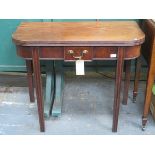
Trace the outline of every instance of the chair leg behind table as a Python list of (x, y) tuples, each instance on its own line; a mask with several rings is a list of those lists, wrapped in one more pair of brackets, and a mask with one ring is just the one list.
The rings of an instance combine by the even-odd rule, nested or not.
[(63, 70), (63, 62), (61, 61), (55, 61), (54, 64), (55, 68), (54, 66), (55, 74), (55, 96), (52, 108), (52, 116), (57, 117), (61, 115), (62, 108), (63, 96), (64, 79)]
[(32, 53), (33, 68), (34, 72), (35, 83), (36, 89), (36, 95), (37, 99), (38, 111), (39, 119), (40, 127), (40, 131), (43, 132), (45, 131), (44, 113), (43, 102), (42, 86), (41, 72), (40, 67), (39, 52), (39, 48), (35, 47), (37, 48), (33, 48)]
[(127, 105), (128, 98), (128, 94), (130, 83), (131, 68), (131, 60), (126, 60), (125, 65), (125, 77), (124, 84), (123, 99), (122, 104)]
[(32, 60), (26, 60), (27, 74), (28, 84), (29, 92), (30, 102), (35, 102), (34, 92), (34, 88), (33, 73), (33, 69)]
[(118, 49), (117, 62), (116, 74), (115, 89), (114, 99), (113, 112), (113, 125), (112, 130), (113, 132), (117, 132), (118, 118), (119, 112), (120, 102), (120, 98), (121, 86), (122, 76), (124, 61), (124, 49), (123, 47), (119, 47)]
[(50, 116), (51, 111), (51, 107), (53, 103), (54, 99), (55, 88), (54, 87), (54, 61), (48, 60), (50, 61), (46, 61), (46, 87), (44, 97), (44, 116), (47, 118), (51, 117)]
[(138, 88), (140, 76), (141, 66), (141, 58), (140, 57), (136, 59), (136, 63), (135, 67), (136, 65), (135, 70), (135, 77), (134, 84), (133, 97), (133, 103), (137, 102), (136, 101), (136, 98), (138, 94)]

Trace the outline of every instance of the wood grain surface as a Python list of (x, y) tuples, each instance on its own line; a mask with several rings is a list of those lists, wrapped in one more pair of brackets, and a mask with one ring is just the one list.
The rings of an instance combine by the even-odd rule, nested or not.
[(135, 21), (108, 21), (100, 22), (102, 21), (97, 21), (95, 22), (27, 22), (21, 23), (21, 24), (13, 35), (13, 40), (17, 45), (28, 46), (39, 46), (37, 45), (44, 46), (68, 46), (66, 45), (71, 46), (69, 45), (76, 46), (81, 46), (85, 45), (90, 46), (131, 46), (138, 45), (142, 43), (143, 43), (145, 36)]

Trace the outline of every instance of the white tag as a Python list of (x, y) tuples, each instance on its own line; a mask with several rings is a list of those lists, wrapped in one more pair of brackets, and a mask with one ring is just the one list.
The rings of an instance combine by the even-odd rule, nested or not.
[(84, 60), (76, 60), (76, 75), (85, 75), (84, 66)]
[(116, 58), (117, 55), (115, 54), (110, 54), (111, 59), (112, 58)]

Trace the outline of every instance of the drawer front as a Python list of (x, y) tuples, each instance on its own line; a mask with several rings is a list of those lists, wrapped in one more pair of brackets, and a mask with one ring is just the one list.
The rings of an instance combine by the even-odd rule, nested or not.
[(82, 60), (88, 61), (92, 61), (93, 53), (93, 47), (64, 47), (64, 60), (67, 61), (73, 61), (81, 59)]

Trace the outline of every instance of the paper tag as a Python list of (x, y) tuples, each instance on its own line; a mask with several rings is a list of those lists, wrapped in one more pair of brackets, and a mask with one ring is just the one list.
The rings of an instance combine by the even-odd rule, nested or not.
[(115, 54), (110, 54), (111, 59), (112, 58), (116, 58), (118, 56)]
[(76, 75), (85, 75), (84, 66), (84, 60), (76, 60)]

